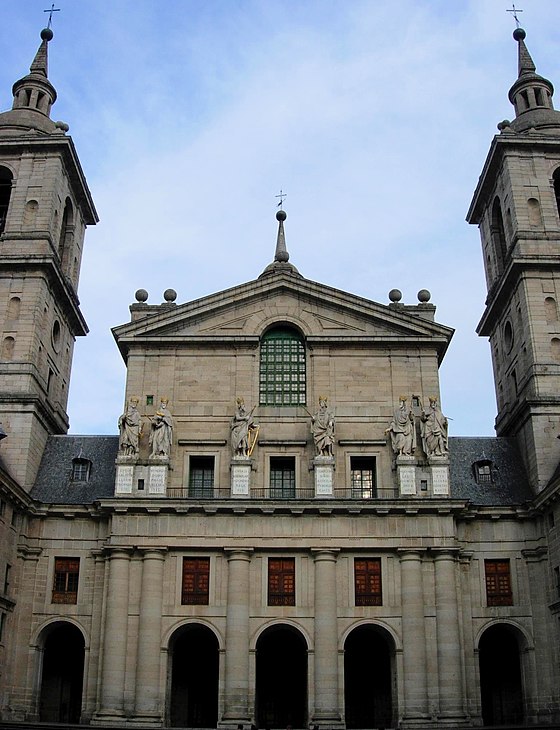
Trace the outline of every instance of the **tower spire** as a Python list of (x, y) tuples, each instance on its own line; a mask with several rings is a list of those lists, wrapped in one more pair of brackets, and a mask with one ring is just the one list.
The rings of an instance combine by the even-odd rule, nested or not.
[(48, 43), (53, 37), (53, 31), (49, 28), (44, 28), (41, 32), (41, 43), (30, 67), (30, 73), (14, 83), (12, 91), (14, 97), (12, 110), (29, 110), (50, 117), (50, 109), (58, 97), (55, 89), (48, 79)]
[(286, 247), (285, 238), (284, 227), (283, 223), (287, 216), (285, 210), (279, 210), (276, 214), (276, 218), (279, 222), (275, 255), (274, 261), (284, 263), (289, 262), (289, 254)]

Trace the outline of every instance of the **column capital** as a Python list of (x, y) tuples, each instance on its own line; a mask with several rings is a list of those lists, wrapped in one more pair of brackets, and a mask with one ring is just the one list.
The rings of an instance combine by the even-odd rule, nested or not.
[(458, 547), (435, 547), (430, 549), (429, 553), (433, 555), (434, 561), (446, 560), (455, 562), (459, 558), (460, 548)]
[(401, 562), (408, 561), (417, 561), (421, 560), (423, 556), (427, 553), (427, 548), (420, 546), (415, 547), (405, 547), (397, 549), (397, 553), (401, 561)]
[(223, 550), (227, 557), (228, 561), (235, 560), (244, 560), (248, 562), (251, 560), (251, 556), (254, 551), (254, 547), (229, 547), (225, 546)]
[(314, 561), (325, 561), (336, 562), (338, 555), (340, 552), (340, 548), (313, 548), (312, 546), (311, 551)]
[(103, 547), (103, 552), (107, 558), (111, 560), (116, 559), (123, 559), (130, 560), (134, 549), (132, 546), (117, 546), (109, 545)]
[(141, 554), (144, 560), (145, 558), (160, 560), (162, 561), (165, 560), (165, 556), (168, 551), (167, 547), (138, 546), (138, 550)]

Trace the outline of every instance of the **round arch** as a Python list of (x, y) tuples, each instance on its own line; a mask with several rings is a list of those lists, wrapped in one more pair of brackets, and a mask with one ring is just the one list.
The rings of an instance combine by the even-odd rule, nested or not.
[(218, 643), (219, 651), (225, 651), (225, 642), (222, 635), (216, 626), (209, 621), (203, 618), (189, 618), (179, 620), (167, 629), (162, 638), (162, 650), (168, 650), (171, 646), (173, 638), (181, 628), (192, 624), (201, 625), (212, 631), (215, 636)]
[(516, 621), (508, 618), (492, 619), (486, 622), (478, 631), (475, 637), (474, 645), (475, 651), (479, 651), (480, 645), (480, 640), (485, 632), (491, 627), (501, 625), (508, 626), (513, 633), (516, 633), (521, 640), (520, 649), (525, 650), (530, 650), (534, 649), (534, 643), (532, 637), (526, 628)]
[(339, 651), (343, 651), (346, 640), (350, 633), (361, 626), (373, 626), (383, 630), (387, 633), (392, 640), (395, 652), (402, 652), (402, 642), (400, 637), (391, 625), (379, 619), (359, 619), (348, 626), (341, 636), (339, 646)]
[(38, 712), (39, 722), (70, 723), (79, 723), (81, 718), (85, 668), (86, 643), (84, 629), (75, 621), (57, 618), (45, 623), (36, 635), (36, 646), (39, 650), (38, 654), (40, 666), (39, 677)]
[(82, 635), (84, 643), (84, 649), (89, 652), (90, 646), (90, 640), (87, 632), (81, 623), (72, 617), (62, 617), (58, 616), (47, 619), (36, 628), (32, 636), (30, 644), (32, 647), (43, 648), (45, 640), (50, 632), (55, 629), (58, 624), (70, 624), (76, 628)]
[(314, 648), (312, 638), (307, 630), (301, 625), (292, 619), (286, 618), (280, 619), (272, 619), (259, 626), (254, 632), (250, 638), (249, 643), (249, 650), (252, 652), (256, 651), (258, 641), (261, 635), (270, 629), (276, 626), (287, 626), (302, 634), (306, 644), (308, 652), (313, 652)]
[(256, 666), (255, 697), (255, 718), (258, 727), (306, 727), (308, 723), (307, 711), (308, 697), (308, 642), (299, 627), (287, 622), (273, 622), (260, 632), (255, 644)]
[(346, 633), (343, 644), (344, 654), (344, 705), (346, 728), (392, 727), (396, 725), (397, 716), (396, 663), (397, 644), (393, 632), (380, 622), (365, 621), (354, 624)]
[(168, 723), (171, 727), (196, 728), (216, 728), (218, 720), (220, 647), (217, 633), (205, 622), (194, 620), (180, 623), (168, 637), (168, 690), (167, 713)]

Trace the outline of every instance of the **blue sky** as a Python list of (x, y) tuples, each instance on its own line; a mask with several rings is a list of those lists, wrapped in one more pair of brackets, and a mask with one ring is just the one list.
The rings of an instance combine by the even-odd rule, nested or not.
[[(49, 46), (49, 77), (59, 93), (51, 117), (68, 122), (100, 216), (100, 224), (87, 232), (79, 294), (91, 334), (76, 343), (69, 407), (72, 433), (114, 433), (123, 406), (125, 370), (109, 329), (128, 320), (136, 288), (148, 289), (151, 304), (161, 302), (164, 289), (175, 288), (181, 303), (257, 277), (273, 257), (276, 231), (275, 196), (281, 188), (288, 192), (286, 234), (291, 260), (306, 277), (386, 304), (390, 288), (402, 289), (404, 303), (416, 303), (418, 289), (428, 288), (437, 307), (436, 320), (457, 330), (441, 370), (442, 407), (452, 421), (451, 435), (491, 435), (496, 411), (488, 343), (474, 334), (486, 296), (478, 231), (463, 221), (497, 123), (514, 115), (506, 95), (517, 74), (517, 47), (512, 38), (513, 19), (498, 0), (344, 0), (196, 0), (60, 0), (53, 18), (54, 39)], [(44, 0), (3, 2), (0, 108), (11, 108), (11, 84), (27, 72), (46, 20)], [(560, 85), (558, 0), (526, 0), (520, 17), (538, 72)]]

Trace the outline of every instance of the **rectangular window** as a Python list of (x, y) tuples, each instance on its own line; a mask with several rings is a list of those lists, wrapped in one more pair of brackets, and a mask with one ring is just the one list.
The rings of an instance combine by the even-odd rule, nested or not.
[(382, 606), (381, 558), (370, 558), (368, 559), (355, 559), (354, 564), (355, 592), (355, 606)]
[(557, 595), (560, 596), (560, 566), (556, 566), (554, 569), (555, 582), (556, 592)]
[(510, 562), (508, 558), (507, 560), (485, 560), (485, 572), (487, 603), (488, 606), (506, 606), (513, 605), (513, 600), (511, 584)]
[(6, 614), (2, 612), (0, 612), (0, 643), (2, 643), (4, 638), (4, 631), (6, 618)]
[(10, 583), (11, 565), (7, 563), (5, 570), (4, 591), (4, 595), (8, 595), (9, 591)]
[(182, 596), (181, 601), (182, 605), (209, 605), (209, 590), (210, 562), (210, 558), (201, 558), (183, 557), (183, 564), (182, 587)]
[(80, 558), (55, 558), (54, 576), (52, 598), (52, 603), (63, 604), (77, 604), (77, 599), (79, 578)]
[(273, 499), (286, 499), (295, 498), (296, 494), (296, 484), (295, 457), (270, 457), (270, 497)]
[(6, 508), (6, 502), (2, 499), (0, 499), (0, 517), (4, 517), (5, 516)]
[(351, 498), (364, 499), (374, 498), (376, 495), (375, 468), (376, 464), (375, 457), (367, 456), (350, 456), (350, 462), (351, 484)]
[(213, 498), (214, 494), (214, 464), (215, 460), (214, 456), (190, 456), (189, 461), (189, 482), (188, 497)]
[(288, 328), (280, 327), (269, 331), (264, 336), (261, 344), (260, 363), (260, 404), (280, 406), (301, 405), (306, 404), (306, 364), (305, 345), (299, 334)]
[(268, 562), (268, 606), (295, 606), (295, 558), (270, 558)]

